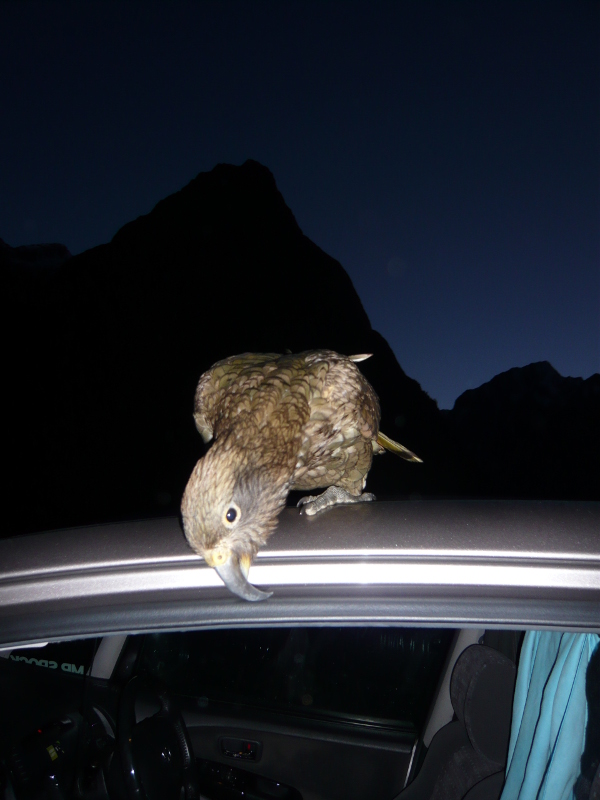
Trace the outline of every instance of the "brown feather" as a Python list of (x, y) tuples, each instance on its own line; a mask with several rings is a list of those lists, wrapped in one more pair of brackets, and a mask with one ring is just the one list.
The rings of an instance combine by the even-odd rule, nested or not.
[[(383, 440), (378, 444), (380, 409), (377, 396), (352, 359), (329, 350), (318, 350), (286, 355), (245, 353), (219, 362), (201, 376), (195, 395), (194, 416), (196, 426), (206, 442), (215, 439), (206, 456), (198, 462), (187, 485), (182, 502), (184, 529), (190, 544), (201, 554), (220, 547), (239, 556), (252, 557), (276, 527), (277, 518), (291, 489), (311, 490), (321, 487), (337, 486), (356, 497), (363, 491), (374, 451), (380, 451)], [(231, 525), (224, 516), (232, 508), (236, 509), (236, 521)]]

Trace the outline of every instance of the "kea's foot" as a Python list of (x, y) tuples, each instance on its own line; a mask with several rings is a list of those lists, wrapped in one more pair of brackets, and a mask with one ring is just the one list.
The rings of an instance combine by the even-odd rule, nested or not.
[(375, 500), (375, 495), (367, 492), (357, 496), (352, 495), (344, 489), (337, 486), (331, 486), (318, 496), (308, 496), (301, 498), (296, 505), (301, 509), (300, 513), (304, 513), (307, 515), (313, 515), (337, 504), (351, 504), (361, 502), (369, 502)]

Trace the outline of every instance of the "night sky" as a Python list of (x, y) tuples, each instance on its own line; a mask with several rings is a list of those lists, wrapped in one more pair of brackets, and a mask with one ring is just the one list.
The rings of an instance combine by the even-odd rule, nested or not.
[[(374, 327), (388, 339), (403, 369), (446, 409), (461, 393), (512, 367), (547, 359), (563, 375), (587, 377), (600, 369), (600, 10), (599, 2), (490, 2), (240, 2), (21, 2), (0, 2), (0, 237), (11, 245), (61, 241), (75, 254), (111, 239), (117, 229), (219, 162), (239, 164), (252, 157), (269, 167), (304, 233), (343, 264), (351, 277)], [(297, 285), (308, 301), (318, 286)]]

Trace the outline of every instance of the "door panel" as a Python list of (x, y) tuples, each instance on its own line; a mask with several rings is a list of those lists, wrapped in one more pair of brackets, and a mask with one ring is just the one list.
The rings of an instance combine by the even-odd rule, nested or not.
[[(363, 800), (374, 797), (380, 798), (393, 797), (402, 790), (410, 763), (412, 742), (389, 743), (382, 746), (364, 737), (343, 736), (332, 731), (314, 730), (295, 730), (289, 726), (259, 725), (236, 726), (205, 718), (200, 725), (194, 714), (184, 713), (195, 755), (227, 766), (240, 767), (245, 770), (297, 789), (304, 800)], [(223, 756), (221, 740), (229, 737), (259, 741), (262, 745), (261, 759), (255, 763)]]

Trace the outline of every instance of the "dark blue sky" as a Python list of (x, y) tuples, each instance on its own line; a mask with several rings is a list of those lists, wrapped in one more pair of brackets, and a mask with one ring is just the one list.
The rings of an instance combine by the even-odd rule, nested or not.
[(257, 159), (269, 167), (303, 231), (347, 269), (375, 327), (388, 339), (405, 371), (446, 408), (459, 394), (512, 367), (547, 359), (564, 375), (587, 377), (600, 369), (600, 4), (596, 2), (493, 2), (286, 2), (21, 2), (0, 3), (0, 237), (12, 245), (59, 240), (75, 253), (111, 239), (118, 228), (217, 163)]

